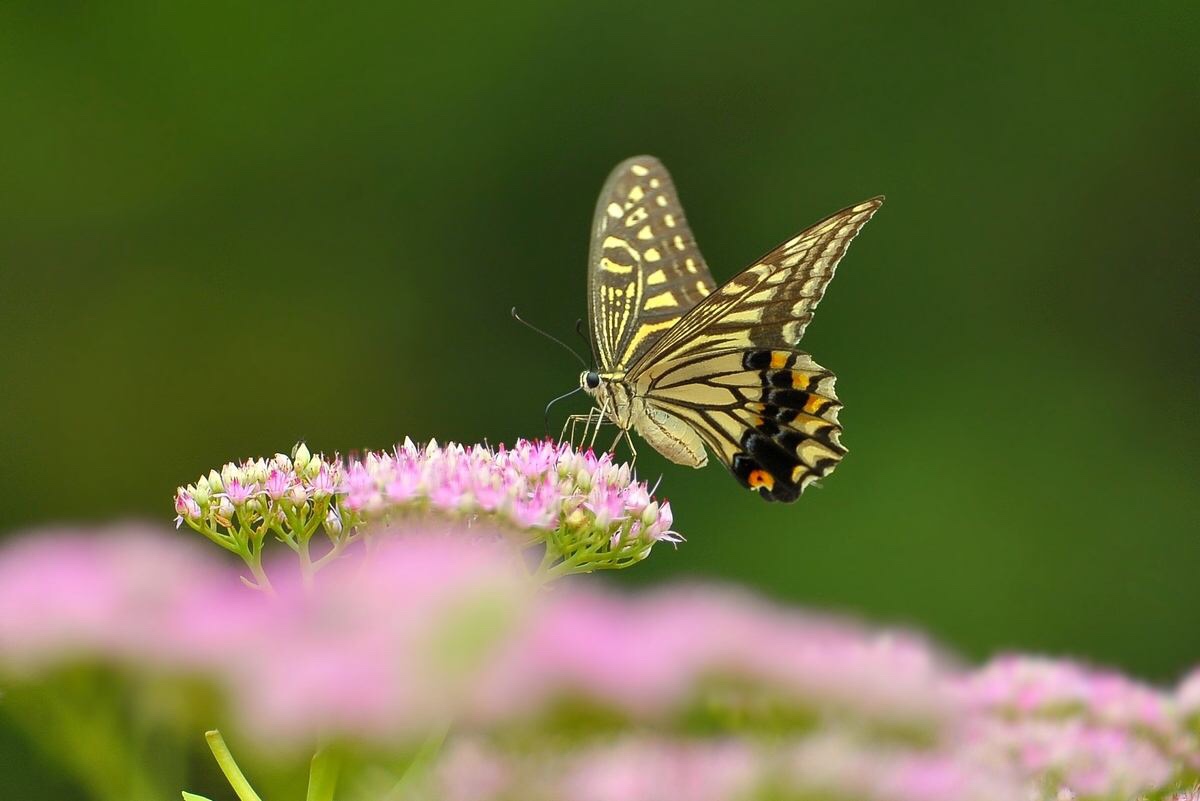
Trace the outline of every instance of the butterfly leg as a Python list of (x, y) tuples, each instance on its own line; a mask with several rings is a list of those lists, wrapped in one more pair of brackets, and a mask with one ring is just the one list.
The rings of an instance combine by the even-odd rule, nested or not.
[(617, 435), (609, 449), (609, 453), (615, 454), (616, 449), (623, 438), (626, 441), (629, 447), (631, 454), (630, 465), (636, 464), (637, 455), (637, 451), (628, 429), (620, 429)]
[[(560, 443), (565, 438), (574, 447), (582, 447), (587, 440), (594, 424), (598, 428), (602, 421), (602, 410), (596, 407), (592, 407), (587, 414), (578, 414), (570, 415), (565, 422), (559, 439)], [(577, 440), (576, 436), (579, 432), (578, 426), (581, 422), (583, 426), (582, 435)]]
[(575, 448), (576, 436), (578, 432), (578, 427), (581, 422), (587, 424), (591, 417), (592, 413), (590, 410), (587, 415), (577, 414), (570, 415), (565, 422), (559, 440), (568, 442)]
[[(599, 409), (599, 414), (596, 420), (595, 427), (592, 432), (588, 447), (594, 450), (596, 440), (609, 408), (609, 399), (606, 397), (603, 404)], [(587, 431), (585, 428), (585, 438), (587, 435)]]
[[(578, 421), (584, 418), (584, 415), (572, 414), (566, 418), (564, 425), (560, 433), (559, 442), (568, 441), (574, 446), (575, 431)], [(570, 438), (568, 440), (568, 430)]]

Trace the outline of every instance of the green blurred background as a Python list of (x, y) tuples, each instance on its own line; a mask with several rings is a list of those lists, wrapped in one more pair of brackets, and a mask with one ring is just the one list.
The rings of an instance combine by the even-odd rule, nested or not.
[(640, 470), (662, 479), (688, 543), (612, 580), (639, 585), (695, 575), (744, 582), (781, 599), (923, 628), (973, 659), (1007, 648), (1079, 655), (1167, 682), (1200, 657), (1198, 497), (1200, 113), (1195, 2), (1049, 5), (747, 3), (710, 10), (692, 3), (314, 4), (67, 2), (0, 4), (0, 468), (6, 489), (0, 532), (55, 522), (170, 517), (173, 487), (228, 459), (286, 450), (300, 437), (324, 451), (385, 447), (404, 437), (497, 442), (541, 434), (545, 400), (575, 385), (578, 367), (565, 353), (509, 320), (510, 306), (565, 338), (586, 309), (584, 290), (590, 214), (608, 169), (633, 153), (657, 154), (673, 172), (694, 229), (719, 281), (824, 214), (882, 192), (889, 201), (852, 248), (804, 344), (839, 375), (849, 456), (835, 476), (794, 506), (770, 506), (739, 489), (719, 467), (693, 472), (643, 452)]

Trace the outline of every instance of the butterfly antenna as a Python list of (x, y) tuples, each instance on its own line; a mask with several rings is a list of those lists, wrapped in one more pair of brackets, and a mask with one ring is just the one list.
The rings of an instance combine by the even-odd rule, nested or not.
[(588, 365), (584, 359), (571, 347), (561, 340), (520, 317), (515, 306), (511, 310), (512, 317), (517, 321), (550, 340), (558, 344), (572, 354), (581, 364), (586, 369), (588, 369)]
[(594, 345), (591, 339), (585, 331), (583, 327), (583, 319), (577, 319), (575, 329), (579, 335), (587, 345), (593, 359), (593, 365), (598, 364)]
[(546, 436), (549, 438), (550, 434), (549, 417), (551, 408), (555, 403), (581, 391), (582, 387), (580, 386), (551, 400), (546, 406), (544, 412), (544, 421), (546, 432)]

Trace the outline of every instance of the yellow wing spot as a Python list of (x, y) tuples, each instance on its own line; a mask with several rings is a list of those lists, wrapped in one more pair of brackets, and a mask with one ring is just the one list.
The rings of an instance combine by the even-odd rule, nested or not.
[(769, 472), (759, 469), (751, 471), (747, 479), (749, 486), (754, 489), (764, 487), (771, 491), (774, 484), (774, 478)]
[(644, 191), (640, 185), (635, 185), (628, 194), (628, 198), (632, 201), (636, 202), (641, 200), (644, 196)]
[(653, 263), (658, 261), (662, 258), (660, 252), (655, 248), (649, 248), (643, 253), (645, 261)]
[(658, 195), (656, 198), (656, 202), (658, 206), (663, 207), (667, 206), (669, 201), (666, 196), (662, 195)]
[(601, 246), (606, 250), (612, 248), (623, 250), (627, 253), (636, 261), (639, 256), (638, 251), (628, 242), (622, 238), (609, 235), (605, 239)]
[(773, 269), (771, 265), (761, 263), (757, 263), (744, 271), (742, 275), (752, 275), (760, 279), (764, 276), (769, 274)]
[(673, 243), (676, 248), (681, 251), (685, 249), (685, 243), (680, 235), (676, 235), (673, 240)]
[(637, 232), (637, 238), (641, 240), (650, 240), (654, 236), (652, 228), (650, 225), (645, 225)]
[(646, 221), (648, 217), (648, 213), (644, 207), (639, 207), (631, 212), (625, 220), (626, 227), (633, 227)]
[(803, 442), (796, 449), (798, 455), (807, 465), (816, 465), (820, 460), (832, 457), (837, 457), (837, 454), (825, 447), (815, 440), (810, 439)]
[(763, 309), (761, 308), (747, 309), (729, 313), (722, 317), (722, 322), (726, 323), (753, 324), (761, 321), (762, 313)]
[(664, 215), (664, 220), (665, 224), (669, 227), (675, 227), (676, 223), (675, 219), (673, 215), (668, 213)]
[(806, 413), (816, 415), (826, 400), (823, 396), (813, 394), (815, 395), (810, 395), (803, 408)]
[(607, 272), (618, 274), (627, 274), (631, 273), (633, 269), (633, 265), (623, 265), (604, 257), (600, 258), (600, 265), (601, 269)]
[(661, 308), (669, 308), (678, 306), (678, 302), (671, 291), (667, 291), (651, 297), (646, 300), (644, 306), (644, 310), (649, 310)]
[(790, 355), (787, 351), (772, 351), (771, 355), (770, 366), (773, 369), (782, 369), (786, 366), (787, 360)]
[(695, 260), (691, 258), (687, 258), (685, 261), (685, 266), (688, 272), (695, 274), (697, 271), (697, 266)]
[(614, 218), (619, 218), (623, 216), (624, 212), (622, 206), (615, 202), (613, 202), (608, 205), (607, 210), (608, 215)]
[(707, 296), (711, 293), (703, 281), (697, 281), (695, 285), (698, 293), (702, 296)]
[(667, 279), (665, 272), (661, 269), (659, 269), (650, 274), (647, 278), (647, 285), (655, 285), (665, 283)]
[(660, 180), (657, 178), (652, 178), (649, 183), (651, 188), (658, 188), (660, 185)]
[(791, 480), (793, 484), (799, 484), (808, 471), (805, 465), (797, 465), (792, 471)]
[(797, 371), (792, 373), (792, 386), (794, 389), (807, 390), (810, 384), (810, 375), (806, 373)]
[(647, 175), (649, 171), (647, 167), (640, 165), (636, 164), (631, 166), (631, 170), (635, 175), (639, 176), (643, 176)]
[(619, 364), (625, 364), (641, 343), (650, 335), (655, 332), (671, 328), (679, 321), (680, 317), (676, 316), (656, 323), (643, 323), (632, 338), (618, 361)]

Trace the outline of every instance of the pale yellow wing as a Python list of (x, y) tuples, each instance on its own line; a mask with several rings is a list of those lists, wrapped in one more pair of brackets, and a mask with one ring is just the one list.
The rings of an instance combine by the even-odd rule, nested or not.
[(644, 354), (684, 313), (714, 290), (715, 284), (688, 225), (671, 178), (662, 163), (650, 156), (639, 156), (624, 161), (613, 170), (603, 187), (596, 207), (590, 253), (589, 314), (592, 336), (601, 372), (622, 371)]
[(878, 197), (839, 211), (779, 246), (697, 304), (629, 368), (630, 379), (660, 363), (688, 354), (738, 347), (768, 348), (794, 348), (800, 340), (840, 261), (852, 240), (881, 205), (884, 198)]

